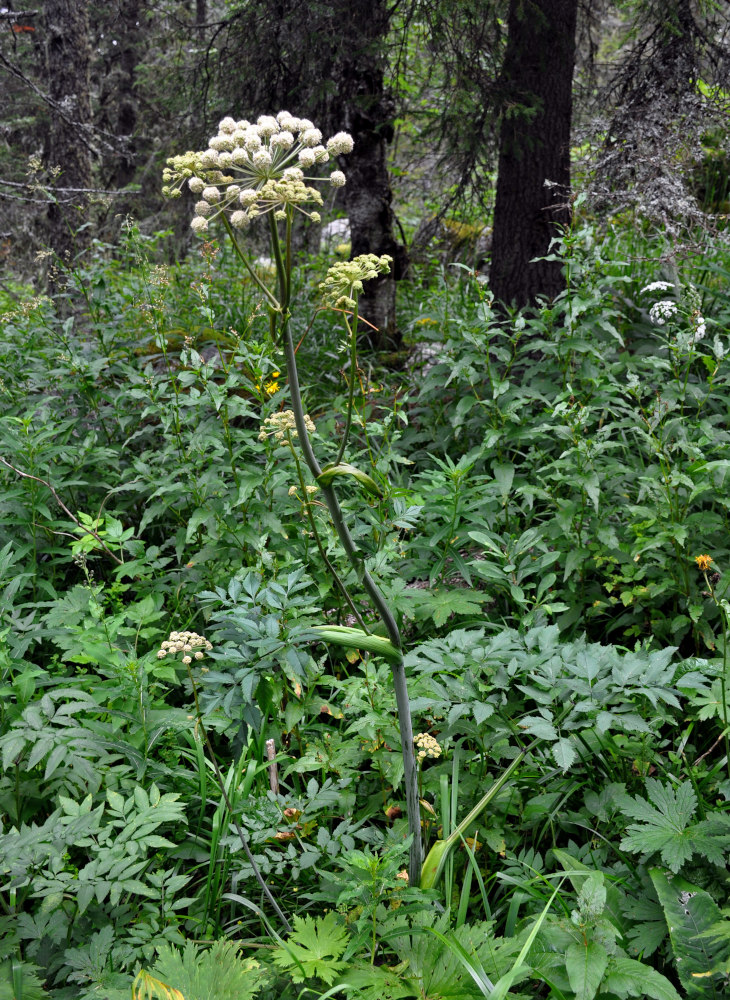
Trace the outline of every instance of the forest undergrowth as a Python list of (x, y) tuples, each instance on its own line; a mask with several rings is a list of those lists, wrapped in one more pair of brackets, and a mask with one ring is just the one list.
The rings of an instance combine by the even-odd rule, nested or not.
[[(730, 251), (719, 236), (700, 254), (679, 253), (626, 218), (607, 226), (585, 218), (557, 247), (569, 277), (566, 294), (528, 315), (498, 312), (479, 277), (457, 265), (400, 284), (398, 320), (408, 347), (388, 361), (357, 353), (357, 282), (368, 275), (334, 269), (325, 257), (244, 263), (223, 229), (179, 263), (163, 264), (164, 233), (145, 237), (131, 221), (119, 248), (97, 244), (72, 267), (59, 267), (52, 299), (20, 286), (0, 294), (4, 331), (0, 351), (0, 813), (0, 998), (234, 1000), (304, 997), (605, 1000), (725, 996), (730, 975), (728, 636), (730, 428)], [(399, 670), (415, 738), (406, 741)], [(302, 399), (291, 392), (294, 358)]]

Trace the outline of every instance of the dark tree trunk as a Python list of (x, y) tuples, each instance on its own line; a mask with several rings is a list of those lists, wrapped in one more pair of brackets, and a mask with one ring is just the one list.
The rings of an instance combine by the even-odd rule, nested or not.
[(136, 70), (142, 33), (140, 22), (140, 0), (124, 0), (120, 5), (120, 13), (122, 22), (120, 64), (117, 82), (117, 108), (116, 135), (126, 141), (115, 172), (114, 181), (116, 186), (123, 187), (132, 181), (135, 170), (135, 155), (134, 134), (137, 124), (139, 108), (136, 87)]
[(551, 240), (570, 222), (570, 142), (577, 0), (510, 0), (507, 44), (501, 82), (502, 103), (498, 176), (494, 218), (490, 287), (498, 301), (519, 306), (534, 304), (540, 295), (552, 300), (565, 286), (560, 261), (530, 261), (548, 254)]
[(345, 112), (344, 127), (352, 134), (355, 144), (353, 152), (344, 158), (342, 165), (347, 177), (344, 198), (351, 229), (352, 256), (369, 253), (390, 255), (394, 260), (390, 273), (366, 283), (360, 302), (360, 312), (377, 330), (361, 324), (362, 341), (377, 350), (393, 350), (400, 345), (400, 335), (397, 329), (395, 304), (397, 280), (405, 270), (405, 248), (397, 243), (393, 234), (392, 194), (387, 167), (387, 143), (392, 139), (395, 108), (384, 87), (385, 44), (390, 16), (387, 4), (381, 0), (352, 0), (343, 11), (342, 24), (349, 43), (340, 48), (340, 57), (333, 67), (333, 75), (339, 88), (339, 98), (331, 103)]
[(400, 346), (395, 313), (395, 281), (406, 273), (407, 250), (393, 236), (394, 217), (387, 165), (387, 146), (393, 135), (395, 105), (385, 87), (388, 36), (392, 14), (397, 5), (386, 0), (275, 0), (250, 0), (244, 15), (239, 12), (230, 19), (228, 36), (220, 43), (222, 77), (234, 84), (236, 105), (243, 104), (248, 113), (275, 112), (284, 106), (297, 115), (307, 114), (328, 135), (345, 130), (354, 137), (354, 150), (339, 163), (348, 180), (338, 199), (349, 216), (353, 256), (367, 253), (391, 255), (395, 261), (390, 274), (366, 283), (360, 299), (361, 313), (377, 330), (361, 323), (362, 343), (378, 350), (391, 350)]
[(77, 232), (86, 218), (88, 196), (83, 192), (92, 185), (92, 163), (89, 129), (91, 118), (89, 69), (91, 56), (89, 39), (88, 4), (83, 0), (44, 0), (45, 64), (48, 93), (58, 109), (51, 112), (46, 144), (46, 162), (50, 168), (60, 168), (57, 183), (60, 187), (83, 189), (78, 192), (62, 192), (57, 203), (50, 206), (48, 216), (50, 244), (59, 255), (66, 258), (87, 241), (86, 231)]

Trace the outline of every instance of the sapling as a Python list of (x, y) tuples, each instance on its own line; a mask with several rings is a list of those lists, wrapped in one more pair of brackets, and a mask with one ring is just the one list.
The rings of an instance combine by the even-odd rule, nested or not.
[[(323, 641), (386, 655), (391, 667), (398, 710), (410, 836), (410, 881), (414, 886), (420, 881), (421, 851), (420, 814), (412, 728), (400, 633), (394, 616), (358, 550), (338, 500), (337, 486), (343, 479), (358, 482), (367, 492), (378, 492), (377, 483), (345, 460), (352, 421), (357, 371), (358, 300), (364, 282), (390, 270), (391, 257), (368, 254), (333, 266), (320, 286), (326, 304), (336, 309), (344, 322), (350, 363), (347, 407), (343, 432), (334, 461), (322, 466), (312, 447), (313, 425), (303, 407), (290, 322), (292, 310), (292, 223), (296, 211), (318, 224), (323, 198), (315, 185), (323, 180), (310, 172), (353, 149), (353, 138), (341, 131), (323, 143), (322, 133), (309, 121), (282, 111), (275, 116), (262, 115), (254, 122), (224, 117), (205, 150), (170, 157), (164, 176), (164, 194), (179, 198), (185, 184), (197, 199), (191, 226), (196, 234), (206, 235), (215, 221), (223, 226), (241, 263), (263, 295), (268, 309), (272, 341), (284, 351), (291, 409), (276, 417), (282, 426), (265, 425), (266, 435), (273, 429), (280, 443), (290, 448), (298, 465), (299, 450), (316, 483), (344, 552), (387, 633), (386, 637), (372, 635), (361, 615), (354, 613), (362, 628), (323, 625), (317, 630)], [(266, 216), (276, 277), (275, 288), (270, 288), (249, 261), (239, 243), (239, 237), (258, 217)], [(355, 603), (346, 585), (330, 563), (328, 567), (351, 609)], [(327, 178), (335, 189), (347, 183), (344, 172), (336, 168)], [(303, 490), (304, 506), (309, 510), (309, 494)], [(308, 520), (318, 540), (315, 519)]]

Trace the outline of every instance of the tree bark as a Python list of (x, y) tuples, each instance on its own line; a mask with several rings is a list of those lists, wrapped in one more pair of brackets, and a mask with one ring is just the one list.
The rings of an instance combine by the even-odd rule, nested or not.
[(135, 152), (134, 135), (137, 125), (139, 106), (136, 85), (136, 70), (142, 33), (140, 22), (140, 0), (124, 0), (120, 5), (120, 12), (122, 24), (120, 62), (117, 89), (117, 112), (116, 133), (118, 137), (127, 139), (115, 172), (114, 181), (116, 186), (123, 187), (130, 183), (135, 173)]
[[(89, 76), (91, 52), (89, 40), (88, 5), (84, 0), (48, 0), (44, 3), (45, 39), (45, 62), (47, 90), (57, 109), (51, 113), (44, 158), (50, 169), (60, 168), (57, 183), (64, 188), (90, 189), (92, 185), (92, 161), (89, 132), (91, 113)], [(65, 259), (88, 242), (87, 230), (77, 231), (86, 219), (88, 196), (82, 192), (63, 196), (49, 208), (48, 217), (50, 243), (58, 255)]]
[(361, 341), (375, 350), (394, 350), (400, 346), (401, 340), (396, 321), (396, 282), (406, 270), (406, 250), (393, 238), (394, 219), (391, 190), (387, 166), (387, 144), (393, 137), (394, 104), (386, 92), (384, 80), (385, 45), (390, 19), (388, 5), (382, 0), (351, 0), (343, 10), (342, 24), (349, 43), (339, 47), (340, 56), (333, 67), (333, 75), (339, 87), (339, 99), (331, 103), (344, 111), (345, 125), (355, 142), (353, 152), (343, 159), (342, 165), (347, 177), (344, 198), (351, 229), (352, 256), (370, 253), (391, 256), (394, 260), (390, 273), (366, 283), (360, 299), (360, 314), (377, 329), (361, 324)]
[(535, 304), (540, 295), (552, 300), (565, 288), (561, 261), (532, 260), (548, 255), (551, 240), (570, 222), (570, 144), (572, 109), (572, 82), (575, 54), (575, 32), (578, 0), (510, 0), (507, 43), (501, 81), (501, 123), (497, 189), (495, 206), (490, 287), (497, 301), (522, 307)]

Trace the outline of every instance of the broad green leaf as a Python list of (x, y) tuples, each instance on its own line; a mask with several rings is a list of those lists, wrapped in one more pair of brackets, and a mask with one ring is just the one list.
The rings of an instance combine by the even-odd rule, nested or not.
[(608, 956), (605, 948), (597, 942), (588, 941), (586, 944), (574, 943), (567, 948), (565, 955), (566, 967), (571, 987), (577, 1000), (593, 1000), (601, 983), (608, 964)]
[(557, 764), (563, 771), (567, 771), (572, 765), (577, 757), (577, 753), (573, 742), (568, 738), (560, 737), (551, 747), (551, 752)]
[(497, 482), (502, 499), (506, 500), (509, 495), (515, 475), (515, 467), (512, 463), (502, 464), (494, 462), (492, 469), (495, 480)]
[(674, 787), (649, 777), (645, 783), (651, 801), (626, 795), (617, 796), (617, 801), (625, 813), (642, 822), (626, 827), (626, 835), (619, 846), (624, 850), (648, 854), (659, 852), (664, 863), (675, 872), (695, 853), (702, 854), (713, 863), (722, 865), (730, 842), (730, 827), (723, 816), (689, 825), (698, 802), (689, 780)]
[(667, 978), (649, 966), (630, 958), (616, 956), (611, 958), (604, 980), (604, 989), (623, 1000), (630, 997), (649, 997), (653, 1000), (682, 1000), (675, 988)]
[(680, 981), (690, 995), (705, 995), (708, 988), (712, 988), (708, 980), (703, 977), (714, 968), (719, 960), (727, 957), (727, 945), (725, 941), (704, 937), (703, 933), (708, 930), (722, 918), (719, 907), (707, 892), (677, 876), (669, 880), (663, 872), (653, 868), (649, 873), (663, 909), (669, 930), (670, 940)]
[(285, 943), (275, 949), (273, 953), (274, 962), (281, 968), (287, 970), (294, 982), (299, 983), (311, 978), (318, 977), (330, 986), (339, 971), (345, 967), (346, 963), (340, 959), (347, 945), (349, 937), (344, 927), (339, 923), (336, 915), (331, 912), (320, 918), (294, 916), (294, 930)]

